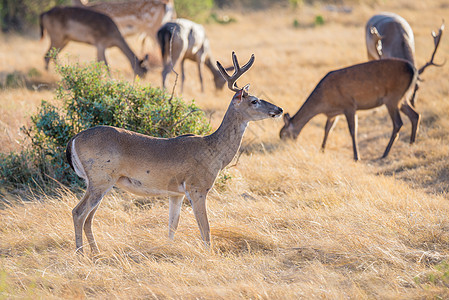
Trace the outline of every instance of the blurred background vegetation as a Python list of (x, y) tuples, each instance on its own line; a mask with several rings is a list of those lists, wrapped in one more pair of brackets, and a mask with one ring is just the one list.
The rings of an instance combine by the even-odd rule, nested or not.
[[(285, 6), (298, 7), (304, 3), (318, 2), (313, 0), (174, 0), (178, 17), (193, 19), (199, 22), (203, 22), (210, 17), (214, 8), (227, 9), (225, 8), (250, 9), (264, 9), (273, 6)], [(45, 11), (56, 5), (70, 5), (72, 0), (0, 0), (0, 24), (2, 32), (8, 32), (12, 31), (21, 32), (25, 32), (37, 26), (40, 13)], [(127, 1), (125, 0), (100, 0), (103, 1)], [(92, 0), (88, 2), (99, 2), (99, 0)]]

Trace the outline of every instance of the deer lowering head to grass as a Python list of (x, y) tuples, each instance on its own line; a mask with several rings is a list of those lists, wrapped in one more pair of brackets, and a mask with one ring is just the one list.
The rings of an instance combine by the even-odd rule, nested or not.
[(216, 89), (221, 90), (226, 82), (221, 75), (220, 72), (213, 63), (213, 59), (211, 55), (210, 45), (203, 26), (186, 19), (177, 19), (173, 21), (165, 23), (158, 31), (157, 36), (161, 50), (163, 62), (162, 83), (164, 88), (167, 75), (171, 72), (179, 60), (181, 65), (181, 91), (182, 93), (185, 78), (184, 65), (185, 60), (189, 59), (197, 63), (201, 87), (201, 91), (204, 92), (203, 79), (202, 72), (204, 63), (209, 69), (213, 75)]
[(48, 69), (48, 65), (51, 58), (49, 54), (52, 48), (61, 50), (67, 45), (69, 41), (74, 41), (94, 45), (97, 49), (97, 57), (98, 61), (103, 61), (107, 65), (105, 54), (106, 49), (114, 46), (119, 48), (129, 60), (135, 74), (142, 77), (146, 74), (147, 70), (144, 65), (146, 58), (143, 60), (139, 60), (130, 48), (122, 36), (116, 25), (111, 18), (104, 14), (80, 7), (61, 7), (57, 6), (40, 15), (40, 19), (41, 39), (44, 34), (44, 30), (46, 30), (50, 38), (51, 43), (48, 51), (45, 57), (45, 68)]
[(405, 113), (410, 120), (412, 125), (411, 144), (415, 141), (420, 119), (420, 115), (410, 106), (408, 101), (418, 76), (418, 72), (410, 62), (397, 59), (383, 59), (355, 65), (328, 73), (318, 84), (296, 114), (291, 118), (288, 113), (283, 116), (285, 124), (280, 133), (281, 139), (296, 139), (303, 128), (313, 117), (319, 114), (325, 114), (328, 118), (325, 127), (325, 133), (322, 145), (324, 151), (328, 135), (339, 115), (345, 114), (352, 139), (353, 146), (354, 160), (359, 160), (357, 141), (357, 110), (366, 110), (385, 105), (393, 122), (393, 131), (383, 157), (387, 156), (403, 124), (400, 115), (399, 111)]
[(253, 121), (282, 116), (283, 109), (249, 94), (248, 87), (238, 88), (235, 81), (252, 66), (254, 59), (253, 55), (249, 62), (240, 68), (236, 57), (233, 52), (235, 71), (230, 77), (217, 61), (217, 63), (231, 90), (235, 92), (222, 122), (218, 129), (210, 135), (206, 136), (185, 135), (174, 138), (156, 138), (114, 127), (100, 126), (85, 130), (73, 137), (68, 144), (66, 152), (68, 161), (77, 174), (87, 182), (86, 194), (72, 211), (75, 230), (76, 246), (77, 251), (83, 252), (82, 232), (83, 228), (93, 253), (97, 253), (98, 249), (92, 231), (92, 219), (103, 197), (114, 185), (136, 194), (147, 195), (169, 195), (169, 206), (168, 237), (173, 240), (178, 225), (183, 197), (187, 197), (192, 206), (205, 245), (210, 245), (210, 231), (206, 208), (206, 197), (213, 185), (219, 171), (229, 164), (239, 149), (242, 138), (249, 121)]
[[(366, 45), (369, 59), (372, 60), (388, 58), (400, 58), (409, 61), (412, 65), (416, 67), (415, 56), (415, 47), (413, 31), (405, 19), (398, 15), (393, 13), (388, 12), (375, 15), (369, 19), (365, 27), (366, 35)], [(429, 65), (441, 66), (433, 62), (436, 51), (440, 42), (442, 33), (444, 29), (444, 24), (441, 25), (438, 35), (432, 32), (435, 46), (430, 61), (426, 63), (423, 67), (419, 68), (418, 74), (422, 74)], [(419, 81), (417, 81), (410, 102), (415, 107), (416, 97), (416, 93), (419, 88)]]

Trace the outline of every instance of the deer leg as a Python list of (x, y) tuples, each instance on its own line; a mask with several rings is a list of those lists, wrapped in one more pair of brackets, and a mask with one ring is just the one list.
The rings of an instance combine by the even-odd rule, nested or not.
[(208, 218), (207, 216), (206, 201), (207, 192), (202, 192), (196, 189), (192, 191), (186, 191), (186, 196), (189, 200), (192, 206), (194, 214), (198, 224), (201, 235), (206, 247), (210, 247), (210, 230)]
[(347, 121), (349, 130), (352, 140), (353, 148), (354, 160), (357, 161), (359, 160), (358, 148), (357, 141), (357, 117), (355, 113), (355, 111), (347, 111), (349, 112), (345, 112), (345, 114)]
[(401, 107), (400, 110), (410, 119), (412, 127), (412, 130), (410, 140), (410, 144), (414, 143), (416, 138), (420, 121), (420, 114), (416, 112), (414, 108), (409, 105), (407, 104), (409, 103), (404, 102)]
[(45, 65), (45, 70), (48, 70), (48, 66), (51, 59), (51, 57), (49, 56), (53, 48), (54, 48), (58, 51), (57, 52), (55, 56), (66, 46), (68, 42), (65, 41), (61, 39), (61, 41), (57, 40), (58, 41), (51, 40), (51, 44), (44, 57)]
[(333, 128), (336, 123), (337, 119), (338, 121), (338, 116), (334, 116), (336, 117), (328, 117), (328, 118), (325, 125), (325, 131), (323, 140), (321, 148), (322, 151), (324, 152), (328, 136), (330, 132)]
[(163, 88), (165, 88), (165, 84), (167, 75), (170, 73), (173, 68), (173, 66), (171, 62), (166, 62), (168, 63), (164, 63), (164, 67), (162, 73), (162, 84)]
[[(85, 194), (80, 202), (76, 206), (72, 211), (75, 232), (76, 252), (82, 254), (83, 252), (83, 244), (82, 231), (85, 225), (86, 220), (91, 213), (91, 212), (96, 213), (94, 211), (100, 202), (104, 195), (110, 187), (106, 188), (95, 188), (95, 189), (88, 187)], [(93, 213), (90, 220), (89, 220), (87, 232), (90, 235), (87, 235), (88, 240), (93, 250), (95, 250), (96, 244), (95, 240), (92, 234), (91, 225)]]
[(198, 61), (198, 69), (200, 82), (201, 88), (201, 92), (204, 92), (203, 78), (202, 73), (204, 63), (200, 58)]
[(106, 49), (105, 47), (101, 45), (97, 45), (97, 61), (103, 61), (106, 66), (108, 66), (105, 55), (105, 51)]
[(184, 64), (185, 60), (184, 57), (181, 61), (181, 92), (183, 92), (183, 89), (185, 77), (185, 73)]
[(415, 85), (413, 93), (410, 99), (410, 103), (413, 108), (415, 107), (415, 103), (417, 98), (417, 92), (419, 89), (419, 85), (418, 81)]
[(177, 229), (179, 222), (180, 214), (182, 205), (182, 201), (184, 197), (183, 195), (181, 196), (170, 196), (169, 201), (169, 233), (168, 235), (169, 239), (173, 240), (174, 239), (174, 235)]
[(84, 231), (88, 242), (91, 248), (92, 253), (94, 254), (98, 254), (99, 250), (93, 234), (92, 227), (92, 221), (96, 211), (98, 209), (100, 202), (97, 203), (97, 204), (92, 210), (87, 217), (85, 221), (84, 227)]
[(391, 118), (393, 123), (393, 129), (392, 134), (390, 140), (382, 157), (383, 158), (387, 157), (394, 142), (397, 138), (400, 130), (403, 124), (403, 123), (400, 116), (398, 108), (396, 107), (390, 108), (392, 107), (387, 107)]

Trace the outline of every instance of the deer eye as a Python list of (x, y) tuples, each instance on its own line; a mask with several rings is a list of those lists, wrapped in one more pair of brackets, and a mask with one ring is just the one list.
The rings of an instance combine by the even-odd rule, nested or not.
[(258, 100), (252, 100), (251, 103), (253, 104), (257, 104), (258, 102)]

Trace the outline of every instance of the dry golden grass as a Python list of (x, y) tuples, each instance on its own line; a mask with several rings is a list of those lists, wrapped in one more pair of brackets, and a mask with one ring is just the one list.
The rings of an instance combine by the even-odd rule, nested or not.
[[(80, 197), (65, 189), (56, 192), (59, 196), (35, 196), (33, 201), (22, 202), (9, 195), (4, 198), (12, 203), (0, 212), (0, 298), (197, 298), (218, 299), (241, 298), (332, 298), (392, 298), (396, 299), (449, 297), (448, 257), (449, 253), (449, 137), (448, 66), (426, 70), (417, 105), (422, 121), (416, 145), (409, 146), (410, 124), (405, 117), (401, 135), (387, 159), (379, 160), (391, 133), (391, 122), (384, 108), (359, 113), (359, 142), (362, 162), (352, 162), (352, 148), (345, 120), (341, 120), (330, 137), (326, 153), (319, 152), (325, 119), (319, 116), (306, 126), (295, 143), (279, 143), (278, 133), (283, 123), (269, 120), (250, 125), (243, 142), (243, 153), (237, 165), (226, 170), (231, 177), (225, 184), (219, 181), (209, 195), (208, 205), (213, 245), (210, 251), (203, 247), (192, 211), (187, 202), (183, 209), (180, 225), (174, 241), (167, 240), (168, 204), (164, 199), (137, 199), (131, 195), (116, 191), (106, 196), (95, 218), (94, 228), (102, 254), (98, 257), (79, 257), (74, 254), (74, 239), (71, 211)], [(235, 50), (242, 61), (255, 52), (256, 64), (240, 83), (251, 82), (253, 93), (264, 96), (291, 113), (297, 110), (317, 83), (328, 71), (365, 61), (364, 24), (371, 15), (380, 11), (393, 11), (405, 17), (415, 31), (417, 63), (422, 64), (428, 59), (433, 47), (430, 31), (437, 29), (443, 17), (449, 15), (449, 6), (442, 0), (412, 2), (403, 0), (376, 6), (356, 5), (350, 15), (323, 11), (320, 6), (303, 8), (298, 11), (277, 10), (234, 15), (239, 22), (227, 25), (210, 24), (206, 26), (215, 58), (230, 65), (231, 50)], [(52, 91), (22, 89), (0, 90), (0, 151), (5, 152), (20, 148), (20, 128), (43, 99), (52, 100)], [(40, 81), (50, 82), (57, 77), (44, 71), (42, 57), (48, 46), (48, 40), (41, 41), (27, 37), (1, 36), (0, 51), (0, 72), (20, 71), (26, 74), (35, 67), (41, 74)], [(206, 92), (201, 94), (195, 65), (188, 62), (184, 98), (193, 99), (210, 114), (213, 127), (218, 127), (232, 95), (229, 91), (214, 92), (210, 74), (206, 74)], [(131, 69), (123, 55), (115, 49), (107, 53), (112, 69), (132, 81)], [(95, 49), (72, 43), (61, 55), (71, 54), (83, 61), (95, 59)], [(155, 66), (143, 82), (160, 85), (160, 66)], [(439, 61), (449, 53), (449, 39), (444, 35), (437, 57)], [(312, 27), (313, 18), (320, 13), (327, 23), (323, 26)], [(294, 18), (299, 21), (299, 29), (292, 26)], [(135, 40), (131, 40), (133, 48), (138, 49)]]

